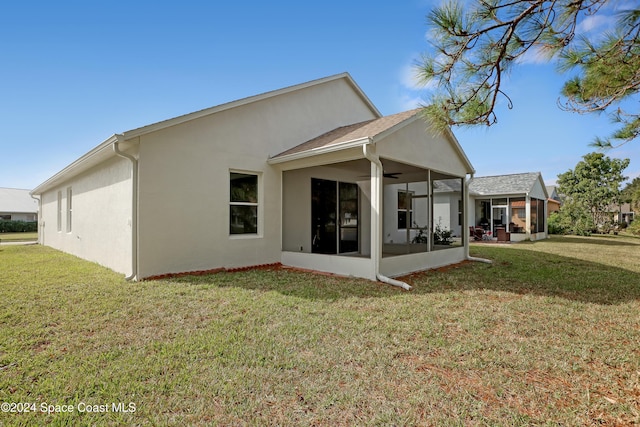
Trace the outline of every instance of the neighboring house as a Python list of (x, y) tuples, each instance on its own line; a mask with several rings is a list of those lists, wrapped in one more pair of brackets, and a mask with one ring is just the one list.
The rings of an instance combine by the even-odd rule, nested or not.
[(0, 220), (24, 221), (26, 222), (37, 221), (38, 204), (37, 200), (31, 197), (28, 190), (23, 189), (5, 188), (0, 188)]
[(494, 236), (498, 236), (498, 230), (502, 228), (506, 233), (507, 240), (513, 241), (534, 240), (547, 238), (547, 230), (546, 217), (548, 194), (540, 172), (528, 173), (483, 177), (474, 177), (471, 181), (469, 187), (471, 209), (470, 213), (469, 222), (476, 226), (482, 226)]
[(622, 203), (618, 204), (611, 204), (606, 210), (612, 214), (612, 218), (614, 222), (630, 224), (634, 219), (634, 213), (630, 203)]
[[(133, 278), (141, 279), (164, 274), (280, 263), (286, 265), (380, 280), (420, 270), (456, 263), (468, 257), (467, 238), (456, 245), (435, 245), (432, 239), (434, 191), (442, 182), (456, 182), (460, 185), (451, 210), (458, 212), (460, 200), (465, 200), (461, 183), (475, 171), (450, 130), (437, 135), (415, 110), (383, 117), (347, 72), (206, 109), (112, 136), (32, 191), (41, 198), (41, 243), (97, 262)], [(384, 237), (393, 234), (403, 235), (390, 242)], [(404, 212), (404, 222), (397, 217)]]
[(546, 186), (546, 189), (549, 196), (547, 200), (547, 219), (552, 213), (560, 211), (561, 199), (557, 191), (557, 186)]

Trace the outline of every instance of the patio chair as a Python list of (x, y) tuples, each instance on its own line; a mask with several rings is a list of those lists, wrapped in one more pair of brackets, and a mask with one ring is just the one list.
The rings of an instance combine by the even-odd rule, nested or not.
[(470, 236), (474, 238), (474, 240), (478, 241), (483, 239), (484, 231), (481, 227), (477, 227), (469, 226)]

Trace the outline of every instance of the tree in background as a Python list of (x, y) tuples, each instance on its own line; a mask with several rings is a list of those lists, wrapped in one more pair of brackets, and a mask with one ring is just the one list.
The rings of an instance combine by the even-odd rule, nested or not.
[(584, 156), (574, 169), (558, 175), (558, 191), (565, 196), (565, 200), (560, 209), (558, 220), (564, 229), (579, 234), (587, 234), (593, 229), (599, 229), (606, 232), (614, 220), (610, 217), (610, 206), (620, 201), (621, 194), (620, 185), (627, 178), (623, 176), (623, 172), (629, 164), (629, 159), (612, 159), (601, 153), (591, 153)]
[(621, 197), (621, 201), (624, 203), (630, 203), (631, 209), (635, 214), (635, 218), (627, 229), (626, 231), (636, 235), (640, 235), (640, 220), (638, 220), (638, 215), (640, 215), (640, 177), (638, 177), (626, 185), (622, 192)]
[[(640, 135), (640, 111), (624, 111), (620, 102), (626, 99), (635, 99), (640, 89), (640, 9), (637, 1), (612, 2), (605, 0), (446, 0), (442, 6), (433, 8), (427, 17), (435, 52), (424, 56), (417, 72), (424, 84), (437, 82), (437, 89), (424, 113), (438, 126), (459, 125), (493, 125), (497, 120), (495, 109), (498, 99), (502, 97), (512, 106), (508, 95), (501, 90), (504, 77), (526, 54), (544, 55), (547, 59), (556, 61), (560, 71), (576, 70), (578, 74), (566, 82), (562, 91), (565, 100), (559, 104), (562, 109), (582, 113), (609, 111), (614, 121), (620, 125), (614, 134), (605, 139), (597, 138), (592, 145), (609, 147), (629, 141)], [(618, 18), (615, 30), (593, 41), (577, 31), (583, 21), (604, 15), (612, 3), (624, 9), (617, 11)]]
[(626, 185), (622, 191), (621, 198), (622, 203), (630, 203), (632, 209), (636, 214), (640, 214), (640, 177), (638, 177)]

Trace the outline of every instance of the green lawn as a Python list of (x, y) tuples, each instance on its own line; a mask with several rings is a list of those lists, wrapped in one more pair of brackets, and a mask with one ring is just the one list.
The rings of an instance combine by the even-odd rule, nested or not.
[(37, 240), (38, 236), (38, 232), (21, 232), (19, 233), (0, 233), (0, 241), (33, 241)]
[[(0, 402), (10, 403), (9, 409), (24, 409), (23, 402), (34, 403), (35, 413), (0, 412), (0, 425), (311, 425), (326, 426), (381, 425), (629, 425), (640, 422), (640, 238), (611, 237), (556, 237), (546, 241), (505, 246), (473, 245), (472, 255), (494, 259), (494, 264), (472, 263), (404, 278), (415, 287), (411, 293), (373, 282), (273, 269), (130, 283), (118, 275), (97, 265), (38, 246), (0, 246)], [(72, 412), (42, 413), (65, 409)]]

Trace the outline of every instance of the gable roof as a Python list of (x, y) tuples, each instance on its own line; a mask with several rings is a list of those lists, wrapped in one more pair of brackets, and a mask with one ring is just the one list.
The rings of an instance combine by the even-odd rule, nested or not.
[(336, 80), (344, 79), (362, 100), (375, 116), (381, 117), (382, 115), (371, 101), (353, 79), (348, 72), (338, 74), (283, 88), (248, 97), (215, 106), (152, 124), (128, 131), (124, 132), (125, 140), (173, 126), (222, 111), (281, 95)]
[(540, 172), (525, 173), (483, 177), (475, 177), (470, 181), (469, 190), (472, 195), (488, 196), (493, 195), (524, 194), (529, 193), (533, 188), (537, 180), (541, 180), (541, 176)]
[(306, 153), (311, 154), (319, 150), (355, 143), (360, 144), (368, 140), (376, 137), (416, 117), (421, 110), (415, 109), (362, 122), (337, 128), (292, 148), (276, 155), (271, 158), (273, 160), (284, 158), (288, 158)]
[(153, 132), (230, 109), (315, 86), (343, 79), (377, 118), (383, 116), (353, 79), (348, 72), (342, 73), (283, 88), (257, 95), (244, 98), (166, 120), (113, 135), (73, 162), (31, 191), (31, 194), (40, 194), (65, 181), (116, 155), (113, 150), (114, 143), (119, 140), (125, 141)]
[(38, 209), (37, 201), (31, 197), (28, 190), (24, 189), (4, 188), (0, 188), (0, 212), (9, 213), (37, 213)]

